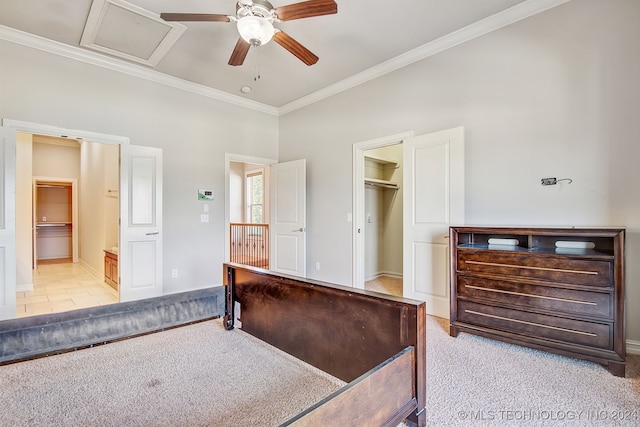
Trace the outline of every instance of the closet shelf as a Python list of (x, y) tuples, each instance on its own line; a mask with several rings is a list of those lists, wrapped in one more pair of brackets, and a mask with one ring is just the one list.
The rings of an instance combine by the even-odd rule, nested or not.
[(370, 161), (378, 164), (384, 166), (390, 166), (395, 168), (398, 164), (397, 162), (369, 155), (365, 155), (364, 157), (365, 161)]
[(398, 190), (400, 186), (396, 183), (390, 181), (372, 178), (365, 178), (364, 183), (365, 181), (365, 185), (373, 186), (387, 189)]
[(59, 227), (70, 226), (71, 224), (71, 222), (46, 222), (42, 223), (42, 222), (36, 224), (36, 227)]

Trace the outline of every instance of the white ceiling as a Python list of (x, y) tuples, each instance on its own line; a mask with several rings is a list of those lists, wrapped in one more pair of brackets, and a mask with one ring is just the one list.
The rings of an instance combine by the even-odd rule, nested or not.
[[(275, 24), (320, 57), (318, 64), (307, 66), (275, 42), (251, 49), (242, 67), (226, 65), (239, 35), (233, 23), (207, 22), (184, 22), (185, 30), (157, 62), (140, 65), (139, 61), (120, 59), (104, 51), (97, 54), (107, 56), (109, 61), (151, 70), (208, 88), (256, 103), (269, 108), (290, 110), (330, 93), (335, 92), (495, 29), (562, 3), (569, 0), (337, 0), (338, 14), (285, 22)], [(93, 0), (0, 0), (0, 38), (12, 39), (6, 35), (14, 29), (68, 45), (74, 49), (95, 51), (90, 44), (81, 48), (82, 32), (94, 29), (87, 23)], [(235, 0), (108, 0), (117, 4), (130, 5), (152, 17), (163, 12), (235, 14)], [(130, 19), (117, 20), (109, 17), (110, 32), (120, 36), (114, 43), (128, 52), (148, 52), (153, 33), (146, 37), (147, 31), (162, 34), (164, 30), (151, 21)], [(275, 7), (298, 2), (283, 0), (270, 0)], [(240, 92), (241, 86), (251, 86), (249, 95)]]

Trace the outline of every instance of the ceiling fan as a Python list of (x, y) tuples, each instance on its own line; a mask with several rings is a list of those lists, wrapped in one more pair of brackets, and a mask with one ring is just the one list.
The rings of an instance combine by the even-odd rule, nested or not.
[(282, 30), (274, 27), (273, 23), (337, 13), (337, 4), (332, 0), (310, 0), (275, 8), (266, 0), (237, 0), (236, 15), (180, 13), (161, 13), (160, 17), (166, 21), (196, 21), (219, 22), (235, 22), (240, 36), (233, 51), (228, 64), (234, 66), (242, 65), (251, 46), (257, 47), (266, 43), (272, 39), (309, 66), (315, 64), (319, 58), (309, 50)]

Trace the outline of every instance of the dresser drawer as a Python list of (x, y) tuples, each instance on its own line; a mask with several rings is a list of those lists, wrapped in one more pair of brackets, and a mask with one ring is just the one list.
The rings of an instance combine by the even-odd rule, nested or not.
[(525, 309), (542, 309), (559, 313), (601, 317), (613, 321), (612, 304), (613, 294), (607, 293), (572, 290), (505, 280), (495, 280), (459, 275), (457, 279), (457, 295), (466, 299), (479, 298), (492, 301), (493, 304), (519, 306)]
[(457, 269), (461, 272), (469, 272), (537, 279), (560, 283), (606, 287), (613, 287), (612, 268), (612, 263), (608, 261), (572, 259), (566, 257), (544, 256), (532, 254), (513, 253), (494, 251), (486, 251), (458, 250)]
[(582, 345), (606, 349), (612, 349), (612, 324), (589, 322), (553, 316), (547, 316), (518, 310), (486, 305), (464, 300), (458, 300), (458, 306), (457, 317), (458, 321), (499, 330), (506, 331), (531, 337), (557, 340), (562, 342)]

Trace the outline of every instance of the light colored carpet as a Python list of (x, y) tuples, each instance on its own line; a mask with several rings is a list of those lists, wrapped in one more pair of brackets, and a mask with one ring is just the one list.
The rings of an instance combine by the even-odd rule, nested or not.
[(627, 356), (627, 378), (615, 377), (600, 365), (461, 333), (455, 338), (448, 336), (448, 321), (429, 317), (427, 331), (427, 411), (428, 425), (435, 426), (640, 426), (640, 356)]
[(196, 324), (83, 350), (0, 367), (0, 426), (275, 426), (285, 421), (341, 387), (345, 383), (282, 352), (239, 330), (225, 331), (220, 320)]
[(402, 278), (393, 277), (389, 276), (380, 276), (376, 278), (365, 282), (365, 289), (368, 290), (387, 294), (402, 297), (403, 291), (403, 283)]
[[(225, 332), (220, 321), (210, 321), (71, 353), (0, 367), (0, 426), (262, 426), (277, 425), (340, 387), (340, 382), (239, 331)], [(627, 378), (618, 378), (596, 364), (502, 343), (462, 333), (456, 338), (448, 337), (448, 321), (427, 317), (427, 426), (640, 426), (640, 356), (628, 356)]]

